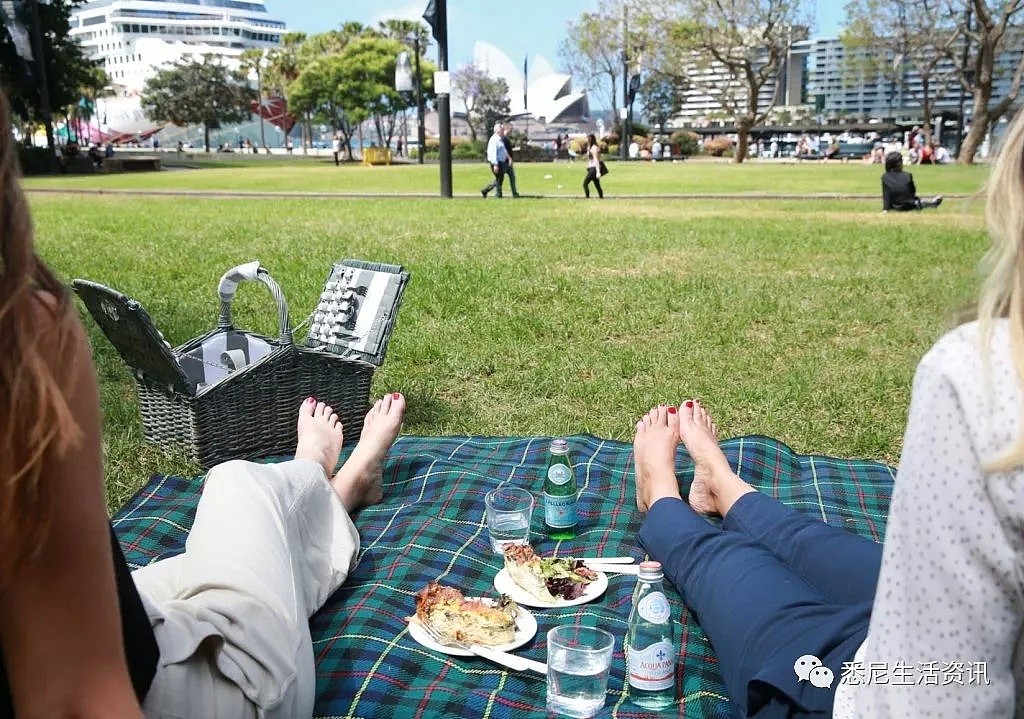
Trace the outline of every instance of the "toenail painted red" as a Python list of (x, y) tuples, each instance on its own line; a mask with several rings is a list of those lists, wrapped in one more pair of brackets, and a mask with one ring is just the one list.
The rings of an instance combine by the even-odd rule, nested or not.
[(677, 412), (677, 409), (674, 407), (669, 407), (668, 409), (668, 413), (673, 414)]
[(396, 392), (392, 394), (392, 398), (395, 400), (399, 399), (401, 396), (401, 394), (397, 392)]
[(314, 402), (315, 400), (315, 398), (311, 396), (305, 400), (306, 403)]
[(685, 401), (685, 405), (687, 408), (691, 408), (694, 406), (694, 402), (690, 400)]

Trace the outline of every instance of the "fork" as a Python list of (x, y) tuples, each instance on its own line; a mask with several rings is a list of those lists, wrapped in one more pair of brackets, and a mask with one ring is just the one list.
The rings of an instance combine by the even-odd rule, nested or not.
[(470, 644), (441, 635), (438, 631), (426, 623), (421, 621), (416, 617), (410, 621), (415, 621), (433, 640), (439, 644), (469, 652), (515, 670), (523, 671), (528, 670), (547, 676), (547, 664), (517, 656), (513, 654), (477, 644)]

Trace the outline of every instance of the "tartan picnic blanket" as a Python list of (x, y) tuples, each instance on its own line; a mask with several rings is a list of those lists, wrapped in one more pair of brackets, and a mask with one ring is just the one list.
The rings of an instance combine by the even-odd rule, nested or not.
[[(411, 636), (403, 619), (415, 612), (415, 594), (432, 579), (458, 588), (468, 596), (495, 596), (492, 581), (503, 562), (490, 548), (484, 520), (484, 494), (504, 481), (541, 495), (550, 437), (400, 437), (384, 468), (384, 503), (364, 509), (354, 517), (361, 539), (358, 566), (311, 622), (317, 674), (316, 717), (492, 717), (496, 719), (545, 716), (545, 677), (509, 670), (480, 658), (448, 656), (419, 645)], [(753, 486), (791, 506), (878, 542), (882, 540), (895, 470), (883, 463), (797, 454), (785, 444), (762, 435), (725, 439), (721, 444), (733, 467)], [(636, 510), (631, 444), (585, 435), (567, 437), (580, 491), (578, 533), (574, 540), (551, 541), (543, 533), (543, 511), (534, 511), (531, 541), (541, 555), (631, 555), (638, 560), (645, 558), (637, 539), (642, 517)], [(157, 475), (111, 519), (131, 566), (136, 567), (182, 552), (204, 479)], [(610, 574), (607, 592), (590, 603), (560, 609), (531, 609), (539, 625), (536, 635), (516, 653), (544, 662), (546, 632), (556, 625), (575, 623), (601, 626), (616, 636), (606, 704), (598, 717), (638, 718), (659, 716), (628, 701), (622, 643), (636, 577)], [(687, 719), (714, 719), (733, 716), (710, 644), (671, 588), (666, 591), (681, 622), (676, 714)], [(682, 445), (677, 455), (677, 470), (685, 495), (693, 469)]]

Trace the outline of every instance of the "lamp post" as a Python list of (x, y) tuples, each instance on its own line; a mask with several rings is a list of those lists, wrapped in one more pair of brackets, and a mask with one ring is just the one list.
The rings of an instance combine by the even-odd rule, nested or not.
[(436, 104), (438, 115), (439, 133), (440, 187), (441, 197), (452, 198), (451, 118), (450, 107), (450, 80), (448, 71), (447, 14), (446, 0), (430, 0), (423, 16), (433, 30), (433, 34), (438, 46), (438, 71), (435, 75), (435, 91), (437, 99)]
[(418, 124), (417, 132), (418, 146), (418, 164), (424, 164), (425, 137), (424, 112), (422, 86), (422, 77), (420, 69), (420, 42), (418, 33), (411, 36), (415, 55), (415, 68), (414, 75), (410, 72), (407, 52), (401, 52), (396, 67), (396, 75), (395, 86), (397, 91), (402, 92), (414, 91), (417, 110)]
[(417, 129), (418, 151), (418, 160), (419, 164), (424, 164), (425, 138), (424, 107), (422, 87), (422, 78), (420, 66), (420, 39), (418, 31), (413, 38), (415, 61), (416, 98), (418, 125)]

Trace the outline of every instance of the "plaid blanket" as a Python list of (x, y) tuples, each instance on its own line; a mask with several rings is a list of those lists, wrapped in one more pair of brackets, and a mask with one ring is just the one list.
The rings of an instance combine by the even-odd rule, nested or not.
[[(410, 636), (403, 619), (414, 612), (414, 594), (433, 578), (459, 588), (467, 595), (493, 595), (492, 579), (502, 563), (490, 549), (483, 518), (485, 492), (505, 481), (541, 494), (550, 438), (443, 437), (403, 437), (397, 442), (385, 468), (385, 503), (362, 510), (355, 519), (361, 537), (360, 562), (343, 586), (311, 621), (317, 669), (316, 717), (531, 717), (545, 714), (545, 678), (507, 670), (479, 658), (451, 657), (422, 647)], [(883, 536), (894, 470), (881, 463), (796, 454), (778, 440), (750, 435), (721, 442), (734, 468), (758, 489), (823, 520), (880, 542)], [(580, 487), (580, 528), (576, 540), (550, 541), (542, 532), (542, 512), (534, 512), (532, 541), (540, 553), (644, 556), (636, 539), (642, 517), (636, 512), (631, 445), (581, 434), (567, 438)], [(181, 552), (194, 515), (203, 479), (156, 475), (112, 520), (130, 564), (138, 566)], [(544, 661), (546, 631), (557, 625), (576, 622), (602, 626), (617, 636), (605, 708), (599, 716), (626, 718), (656, 716), (630, 703), (625, 690), (622, 645), (635, 577), (611, 574), (606, 594), (589, 604), (561, 609), (533, 611), (538, 623), (538, 634), (517, 653)], [(682, 620), (677, 683), (679, 717), (707, 719), (732, 716), (714, 655), (704, 634), (669, 588), (674, 614)], [(685, 489), (692, 477), (692, 467), (681, 446), (676, 467)]]

